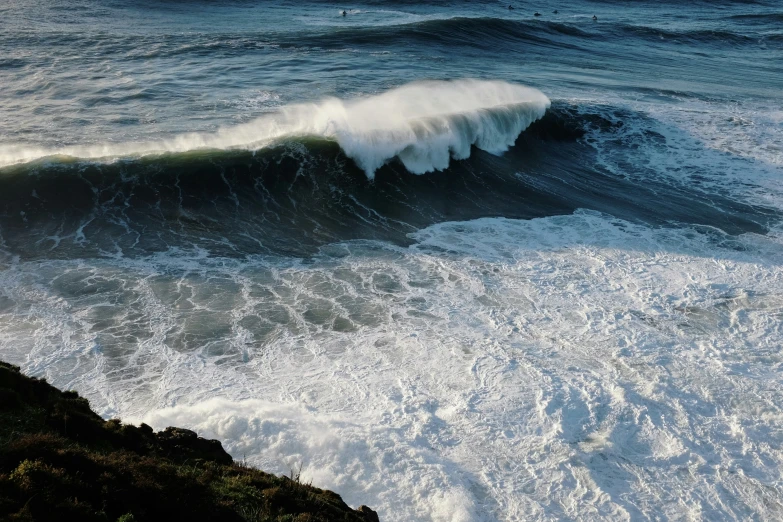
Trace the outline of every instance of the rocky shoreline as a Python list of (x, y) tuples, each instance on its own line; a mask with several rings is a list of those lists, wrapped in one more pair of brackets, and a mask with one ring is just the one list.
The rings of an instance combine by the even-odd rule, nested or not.
[(338, 494), (302, 483), (297, 476), (279, 477), (235, 462), (218, 441), (201, 438), (193, 431), (173, 427), (157, 432), (147, 425), (134, 426), (123, 424), (118, 420), (105, 420), (92, 411), (87, 400), (72, 391), (60, 391), (45, 381), (23, 375), (18, 367), (0, 361), (0, 520), (37, 521), (75, 520), (86, 521), (168, 521), (172, 520), (238, 522), (350, 521), (361, 522), (378, 522), (378, 514), (366, 506), (353, 509), (343, 502)]

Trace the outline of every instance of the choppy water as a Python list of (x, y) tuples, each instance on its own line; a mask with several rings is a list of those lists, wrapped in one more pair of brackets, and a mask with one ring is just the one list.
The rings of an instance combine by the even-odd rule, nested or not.
[(783, 519), (783, 106), (783, 10), (777, 2), (591, 2), (527, 3), (370, 1), (362, 3), (232, 1), (9, 0), (0, 7), (0, 356), (61, 387), (79, 389), (103, 415), (154, 424), (187, 426), (221, 440), (234, 456), (281, 474), (301, 465), (305, 479), (339, 492), (351, 505), (371, 504), (384, 520)]

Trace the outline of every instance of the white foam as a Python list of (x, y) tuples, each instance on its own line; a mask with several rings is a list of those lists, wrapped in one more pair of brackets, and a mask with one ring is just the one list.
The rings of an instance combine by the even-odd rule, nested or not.
[(671, 99), (665, 103), (594, 93), (587, 97), (568, 98), (576, 110), (593, 114), (597, 112), (616, 124), (612, 129), (597, 128), (588, 133), (585, 142), (593, 146), (597, 154), (597, 163), (618, 175), (644, 184), (648, 179), (667, 180), (688, 185), (689, 189), (722, 194), (741, 199), (752, 205), (762, 204), (779, 209), (783, 208), (783, 128), (779, 108), (760, 101), (746, 100), (741, 103), (723, 100), (707, 100), (669, 95)]
[[(202, 435), (226, 441), (226, 447), (229, 452), (261, 468), (290, 476), (301, 473), (301, 479), (321, 487), (339, 491), (350, 504), (357, 506), (370, 496), (409, 519), (425, 517), (440, 521), (469, 521), (477, 519), (469, 492), (455, 465), (429, 449), (413, 445), (400, 444), (400, 435), (390, 426), (376, 426), (373, 418), (357, 413), (347, 415), (336, 413), (323, 414), (291, 404), (277, 404), (259, 400), (229, 401), (222, 399), (212, 399), (196, 405), (163, 409), (146, 414), (142, 419), (153, 426), (186, 425), (196, 428)], [(400, 486), (405, 483), (406, 495), (400, 495)]]
[(372, 179), (375, 171), (386, 162), (397, 156), (412, 173), (420, 174), (446, 168), (451, 158), (462, 159), (469, 157), (471, 145), (495, 154), (506, 151), (529, 124), (542, 117), (550, 103), (547, 97), (537, 90), (501, 81), (458, 80), (416, 82), (373, 96), (352, 100), (328, 98), (316, 103), (289, 105), (272, 114), (265, 115), (249, 123), (224, 128), (214, 133), (191, 133), (156, 142), (114, 143), (71, 146), (53, 149), (10, 144), (0, 146), (0, 166), (29, 161), (55, 155), (87, 159), (110, 159), (150, 154), (184, 152), (203, 149), (258, 149), (285, 138), (313, 136), (336, 140), (347, 155), (354, 160)]
[(633, 518), (774, 519), (783, 507), (783, 433), (783, 380), (780, 376), (783, 340), (783, 243), (780, 236), (728, 236), (709, 228), (652, 228), (581, 210), (573, 215), (525, 221), (490, 219), (436, 225), (416, 233), (408, 249), (365, 240), (330, 246), (312, 263), (268, 258), (237, 260), (171, 254), (142, 259), (18, 262), (0, 274), (0, 354), (61, 387), (77, 387), (102, 414), (148, 421), (157, 428), (179, 424), (223, 441), (234, 456), (285, 475), (302, 463), (304, 479), (337, 490), (350, 505), (366, 504), (378, 509), (383, 520), (524, 520)]

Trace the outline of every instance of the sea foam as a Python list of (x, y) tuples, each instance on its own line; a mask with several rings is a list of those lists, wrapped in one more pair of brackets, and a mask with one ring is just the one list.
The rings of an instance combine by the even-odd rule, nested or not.
[(0, 166), (31, 161), (52, 156), (63, 156), (84, 159), (112, 159), (162, 153), (179, 153), (202, 149), (258, 149), (286, 139), (301, 137), (317, 137), (336, 141), (347, 155), (372, 179), (377, 169), (393, 158), (398, 158), (411, 173), (420, 174), (447, 168), (451, 159), (464, 159), (469, 157), (472, 145), (494, 154), (502, 153), (512, 145), (521, 132), (533, 122), (543, 116), (550, 103), (549, 99), (538, 90), (505, 81), (464, 80), (415, 82), (377, 95), (351, 100), (327, 98), (317, 102), (284, 106), (277, 112), (265, 115), (245, 124), (223, 128), (214, 133), (190, 133), (159, 141), (78, 145), (59, 148), (32, 147), (19, 144), (0, 146)]

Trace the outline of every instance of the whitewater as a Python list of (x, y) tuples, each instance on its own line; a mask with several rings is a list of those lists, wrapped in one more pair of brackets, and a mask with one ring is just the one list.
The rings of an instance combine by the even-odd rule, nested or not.
[[(236, 261), (169, 256), (114, 263), (50, 262), (13, 266), (3, 272), (4, 297), (25, 306), (29, 318), (5, 325), (6, 356), (26, 357), (29, 370), (50, 375), (67, 387), (101, 390), (90, 399), (102, 414), (155, 426), (184, 425), (221, 440), (235, 457), (280, 474), (301, 468), (306, 480), (337, 491), (353, 506), (371, 499), (382, 514), (393, 519), (465, 520), (551, 518), (724, 517), (743, 518), (756, 511), (774, 514), (781, 507), (773, 489), (783, 457), (779, 430), (781, 390), (768, 384), (779, 357), (783, 300), (783, 241), (752, 235), (735, 239), (713, 230), (661, 231), (588, 212), (526, 222), (492, 219), (438, 225), (417, 233), (413, 247), (402, 249), (376, 243), (340, 244), (323, 251), (310, 266), (276, 260)], [(108, 286), (124, 287), (128, 308), (103, 317)], [(140, 339), (120, 358), (109, 340), (131, 335)], [(186, 336), (202, 336), (198, 350), (182, 350)]]
[(657, 520), (783, 520), (783, 140), (780, 8), (775, 2), (715, 2), (673, 7), (645, 1), (624, 5), (565, 0), (556, 8), (485, 1), (451, 4), (367, 1), (340, 7), (321, 2), (160, 2), (16, 0), (0, 6), (0, 356), (63, 389), (76, 389), (105, 418), (189, 428), (221, 442), (234, 458), (275, 474), (301, 473), (303, 480), (338, 493), (351, 507), (367, 504), (385, 521)]
[(334, 97), (317, 103), (287, 106), (274, 113), (241, 125), (221, 129), (212, 134), (194, 133), (177, 136), (158, 142), (103, 144), (52, 149), (33, 148), (20, 144), (0, 146), (0, 167), (53, 157), (78, 160), (91, 159), (113, 160), (154, 154), (191, 152), (201, 150), (223, 150), (240, 148), (254, 150), (292, 138), (314, 137), (336, 141), (348, 157), (354, 160), (372, 180), (376, 170), (392, 158), (398, 158), (411, 173), (421, 174), (447, 168), (451, 159), (467, 159), (472, 146), (496, 154), (506, 151), (530, 123), (542, 117), (550, 102), (540, 91), (522, 86), (499, 81), (458, 80), (449, 82), (423, 82), (406, 85), (366, 99), (344, 101)]

